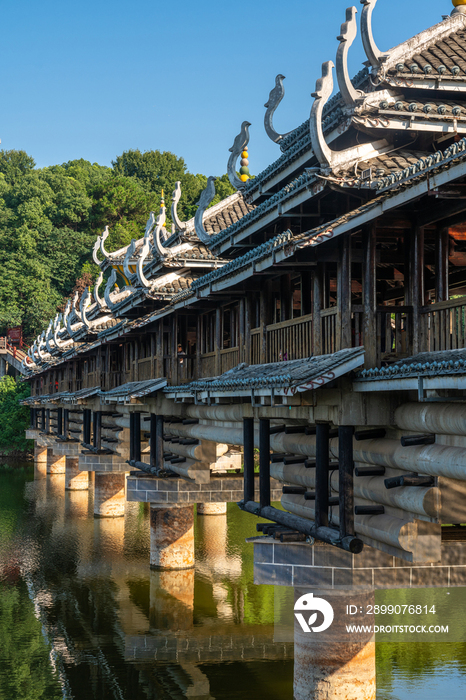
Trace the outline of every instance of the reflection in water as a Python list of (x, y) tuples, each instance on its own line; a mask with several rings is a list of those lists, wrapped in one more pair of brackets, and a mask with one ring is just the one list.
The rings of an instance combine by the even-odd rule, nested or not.
[[(256, 520), (230, 504), (227, 516), (196, 518), (196, 571), (158, 572), (149, 570), (149, 507), (135, 503), (127, 504), (124, 518), (93, 519), (93, 492), (65, 492), (62, 474), (34, 480), (32, 468), (0, 471), (0, 699), (53, 700), (63, 697), (76, 700), (157, 700), (190, 698), (224, 700), (291, 700), (293, 696), (293, 645), (273, 642), (274, 588), (253, 585), (253, 548), (244, 541), (255, 533)], [(466, 649), (457, 645), (383, 645), (377, 650), (378, 700), (436, 700), (448, 692), (449, 700), (459, 700), (458, 689), (466, 672)]]

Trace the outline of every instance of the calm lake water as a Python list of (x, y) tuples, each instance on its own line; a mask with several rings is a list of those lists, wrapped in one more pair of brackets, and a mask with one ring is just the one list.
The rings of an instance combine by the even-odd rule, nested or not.
[[(34, 480), (34, 467), (0, 468), (0, 700), (139, 700), (191, 698), (202, 700), (293, 700), (293, 645), (273, 642), (274, 588), (253, 584), (253, 549), (244, 539), (255, 534), (256, 519), (230, 504), (227, 517), (201, 517), (196, 522), (196, 571), (159, 573), (149, 571), (149, 528), (147, 507), (129, 503), (125, 519), (94, 519), (91, 492), (64, 492), (64, 476), (56, 475)], [(466, 697), (466, 644), (380, 644), (377, 651), (378, 700), (462, 700)], [(291, 591), (280, 589), (284, 602)]]

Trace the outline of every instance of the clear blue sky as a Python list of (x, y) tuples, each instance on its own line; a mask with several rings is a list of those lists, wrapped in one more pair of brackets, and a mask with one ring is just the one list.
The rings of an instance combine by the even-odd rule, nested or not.
[[(161, 2), (145, 0), (41, 0), (3, 0), (0, 18), (0, 60), (1, 70), (0, 135), (3, 149), (25, 149), (41, 167), (81, 157), (104, 165), (129, 148), (169, 150), (184, 158), (190, 171), (218, 175), (225, 172), (229, 149), (243, 119), (251, 121), (250, 170), (256, 174), (279, 155), (279, 148), (267, 138), (263, 126), (264, 106), (278, 72), (285, 74), (286, 95), (276, 114), (275, 127), (284, 133), (301, 124), (309, 115), (313, 92), (322, 62), (334, 58), (348, 0), (238, 0), (226, 3), (219, 0)], [(373, 14), (375, 35), (380, 48), (386, 50), (437, 22), (453, 8), (449, 0), (379, 0)], [(351, 52), (351, 73), (357, 73), (364, 58), (359, 37)]]

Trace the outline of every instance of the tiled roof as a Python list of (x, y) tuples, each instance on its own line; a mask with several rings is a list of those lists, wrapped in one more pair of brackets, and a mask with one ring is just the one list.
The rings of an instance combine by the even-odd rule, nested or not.
[(198, 380), (178, 387), (166, 387), (165, 393), (208, 391), (229, 393), (244, 389), (259, 389), (268, 388), (285, 389), (293, 392), (316, 389), (341, 375), (338, 370), (349, 363), (353, 365), (351, 369), (361, 365), (364, 360), (364, 348), (350, 348), (328, 355), (307, 358), (298, 360), (278, 362), (259, 365), (251, 365), (241, 364), (220, 376)]
[(423, 50), (407, 51), (405, 57), (397, 62), (395, 66), (389, 69), (388, 74), (404, 78), (422, 76), (457, 78), (464, 81), (466, 73), (466, 28), (462, 27), (448, 36), (440, 39), (432, 36), (432, 42), (427, 44)]
[(164, 379), (152, 379), (144, 381), (127, 383), (106, 392), (99, 391), (99, 395), (104, 403), (127, 402), (133, 399), (149, 395), (156, 392), (166, 386), (168, 380)]
[(394, 364), (377, 369), (365, 369), (359, 372), (355, 381), (405, 378), (406, 377), (433, 376), (455, 374), (464, 374), (466, 371), (466, 349), (459, 349), (434, 352), (423, 352)]

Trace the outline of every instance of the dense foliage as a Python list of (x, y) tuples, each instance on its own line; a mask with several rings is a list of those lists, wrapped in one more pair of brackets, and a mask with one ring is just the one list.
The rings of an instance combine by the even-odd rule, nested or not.
[(25, 432), (29, 425), (30, 416), (29, 407), (20, 405), (19, 401), (29, 396), (30, 392), (29, 385), (16, 380), (12, 377), (7, 375), (0, 379), (0, 452), (19, 451), (23, 452), (32, 450), (33, 442), (25, 439)]
[[(115, 250), (142, 236), (150, 210), (158, 212), (162, 190), (164, 188), (168, 212), (171, 193), (177, 180), (181, 180), (182, 192), (180, 215), (185, 220), (194, 215), (199, 196), (207, 181), (205, 176), (188, 173), (184, 160), (168, 152), (130, 150), (117, 157), (110, 168), (80, 159), (59, 165), (38, 169), (30, 156), (23, 151), (0, 151), (0, 334), (4, 334), (8, 326), (22, 325), (26, 338), (31, 339), (39, 332), (71, 293), (77, 279), (86, 274), (95, 276), (95, 266), (91, 261), (91, 251), (97, 236), (108, 224), (110, 231), (106, 249)], [(226, 177), (217, 179), (217, 196), (213, 204), (233, 191)]]

